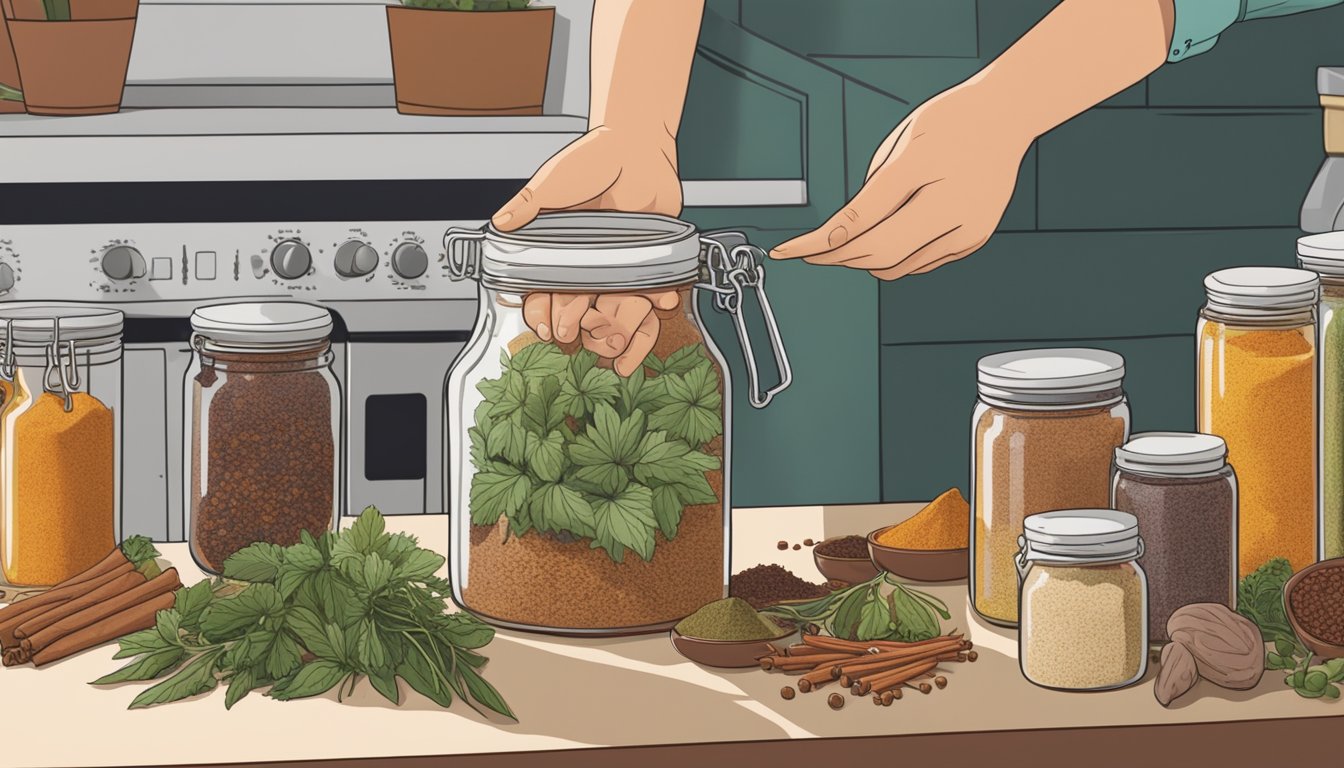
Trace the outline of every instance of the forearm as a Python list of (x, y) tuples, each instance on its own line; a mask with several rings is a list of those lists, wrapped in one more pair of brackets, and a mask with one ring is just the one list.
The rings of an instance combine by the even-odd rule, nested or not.
[(1066, 0), (1017, 42), (966, 84), (990, 94), (1002, 102), (994, 107), (996, 119), (1003, 119), (1029, 141), (1143, 79), (1166, 61), (1174, 24), (1173, 0)]
[(704, 7), (704, 0), (596, 0), (592, 28), (589, 127), (629, 127), (640, 130), (664, 131), (674, 139), (680, 122), (691, 65)]

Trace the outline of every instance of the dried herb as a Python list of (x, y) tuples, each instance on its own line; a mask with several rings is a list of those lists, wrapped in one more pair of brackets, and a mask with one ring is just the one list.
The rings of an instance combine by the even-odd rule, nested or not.
[(499, 693), (480, 674), (488, 659), (475, 651), (492, 641), (495, 631), (468, 614), (445, 614), (450, 585), (433, 574), (445, 563), (442, 556), (420, 547), (413, 536), (385, 533), (382, 516), (370, 506), (349, 530), (314, 537), (304, 531), (301, 542), (289, 547), (257, 542), (225, 560), (223, 579), (207, 580), (177, 591), (173, 609), (158, 612), (155, 627), (122, 637), (116, 658), (135, 658), (130, 664), (96, 681), (95, 685), (163, 679), (137, 696), (130, 706), (136, 708), (180, 700), (213, 690), (221, 682), (227, 685), (226, 709), (257, 688), (270, 687), (266, 695), (281, 701), (316, 696), (338, 687), (338, 699), (366, 676), (377, 691), (396, 705), (400, 703), (397, 677), (441, 706), (450, 706), (454, 696), (513, 718), (513, 714)]
[(907, 587), (884, 573), (866, 582), (855, 585), (814, 601), (796, 605), (777, 605), (763, 609), (762, 613), (779, 616), (804, 625), (815, 625), (831, 636), (847, 640), (917, 642), (939, 636), (941, 632), (939, 617), (947, 621), (951, 616), (945, 603), (932, 595)]
[(477, 387), (484, 396), (468, 432), (474, 474), (469, 488), (472, 524), (491, 526), (507, 517), (509, 533), (519, 537), (533, 530), (572, 536), (606, 551), (615, 562), (623, 562), (627, 548), (646, 561), (653, 557), (656, 530), (669, 540), (676, 537), (684, 507), (718, 502), (705, 474), (720, 467), (719, 459), (702, 449), (723, 433), (722, 404), (717, 375), (702, 343), (676, 350), (664, 361), (653, 355), (627, 379), (597, 365), (598, 355), (582, 349), (569, 356), (552, 343), (533, 343), (513, 355), (501, 354), (502, 376), (481, 381)]

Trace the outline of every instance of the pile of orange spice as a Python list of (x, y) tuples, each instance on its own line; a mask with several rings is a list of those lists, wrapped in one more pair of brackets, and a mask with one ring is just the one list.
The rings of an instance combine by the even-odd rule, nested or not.
[(892, 548), (924, 551), (961, 549), (969, 547), (969, 525), (970, 513), (969, 504), (956, 487), (940, 495), (914, 516), (884, 531), (876, 537), (877, 543)]

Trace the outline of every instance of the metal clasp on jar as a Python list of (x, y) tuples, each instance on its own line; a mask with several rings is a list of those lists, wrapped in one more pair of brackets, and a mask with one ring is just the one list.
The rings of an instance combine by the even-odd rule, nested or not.
[(475, 229), (454, 227), (447, 230), (444, 237), (444, 249), (450, 278), (454, 280), (473, 279), (480, 277), (480, 268), (482, 245), (486, 235), (485, 229)]
[[(74, 340), (67, 341), (64, 346), (69, 362), (63, 363), (61, 359), (62, 349), (59, 315), (52, 318), (53, 323), (52, 338), (46, 349), (47, 365), (44, 372), (43, 383), (45, 391), (62, 396), (64, 409), (67, 413), (73, 411), (73, 393), (81, 387), (82, 383), (79, 372), (76, 354), (76, 344)], [(52, 374), (56, 374), (56, 379), (53, 384)]]
[[(750, 244), (743, 233), (729, 231), (703, 235), (700, 239), (705, 249), (706, 282), (697, 283), (696, 287), (713, 293), (715, 306), (732, 317), (744, 353), (749, 382), (748, 398), (752, 406), (759, 409), (767, 406), (777, 394), (783, 391), (792, 383), (791, 367), (774, 314), (765, 291), (765, 274), (761, 265), (765, 257), (764, 250)], [(754, 291), (761, 308), (779, 376), (779, 383), (763, 390), (760, 385), (760, 374), (745, 317), (742, 313), (742, 303), (747, 289)]]

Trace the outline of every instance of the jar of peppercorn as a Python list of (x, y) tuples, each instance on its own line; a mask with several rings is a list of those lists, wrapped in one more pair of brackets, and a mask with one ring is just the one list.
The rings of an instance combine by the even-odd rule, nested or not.
[(186, 499), (192, 556), (205, 571), (219, 574), (230, 555), (257, 541), (287, 546), (298, 542), (304, 530), (315, 537), (334, 528), (339, 516), (339, 457), (342, 393), (331, 369), (332, 318), (324, 308), (293, 302), (219, 304), (200, 308), (191, 316), (195, 357), (186, 377), (187, 468)]

